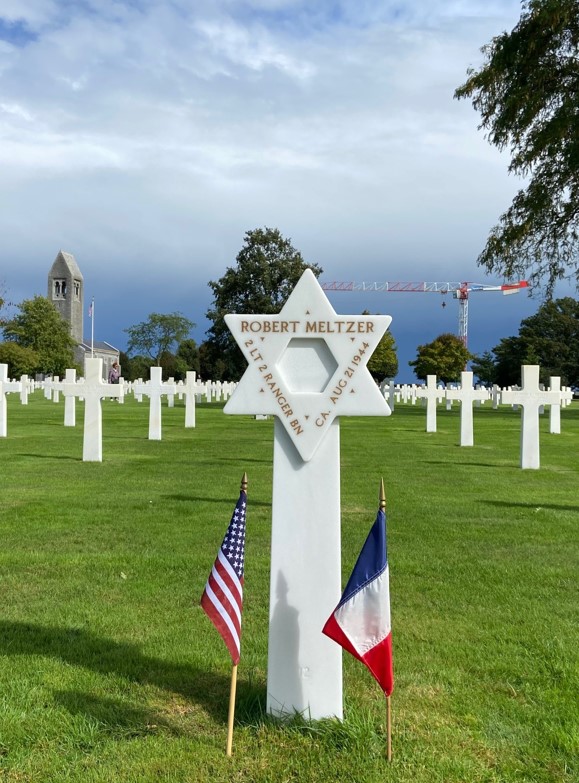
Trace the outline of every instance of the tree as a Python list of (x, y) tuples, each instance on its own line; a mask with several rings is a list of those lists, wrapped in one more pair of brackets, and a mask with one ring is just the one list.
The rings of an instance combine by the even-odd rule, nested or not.
[(471, 368), (474, 374), (480, 383), (491, 385), (496, 382), (497, 372), (496, 364), (492, 352), (486, 351), (480, 356), (476, 356), (471, 363)]
[(194, 339), (184, 339), (179, 345), (177, 351), (176, 356), (184, 365), (185, 371), (195, 371), (198, 375), (200, 370), (199, 349)]
[(119, 351), (119, 361), (121, 372), (122, 377), (126, 380), (133, 380), (131, 373), (131, 360), (126, 352), (122, 351)]
[(499, 344), (492, 350), (495, 360), (495, 382), (502, 387), (521, 384), (521, 366), (524, 364), (539, 364), (538, 358), (532, 349), (519, 337), (510, 337), (506, 338), (502, 338)]
[(540, 380), (547, 385), (551, 376), (560, 376), (562, 385), (579, 386), (579, 301), (568, 297), (544, 303), (535, 314), (521, 321), (518, 337), (503, 338), (493, 350), (495, 358), (497, 383), (504, 386), (520, 382), (520, 368), (522, 364), (540, 364)]
[(200, 378), (217, 380), (238, 377), (237, 371), (233, 368), (229, 371), (228, 365), (222, 358), (218, 347), (214, 342), (206, 341), (199, 345)]
[(3, 316), (2, 312), (6, 305), (6, 291), (5, 284), (0, 281), (0, 328), (2, 328), (6, 321), (5, 317)]
[(128, 372), (125, 373), (124, 364), (121, 365), (125, 379), (133, 381), (140, 379), (145, 381), (149, 379), (150, 375), (150, 369), (154, 362), (148, 357), (137, 355), (130, 358), (130, 360)]
[(14, 342), (5, 342), (0, 344), (0, 363), (8, 364), (8, 377), (13, 378), (18, 378), (24, 374), (31, 375), (34, 373), (39, 361), (38, 355), (32, 348), (21, 346)]
[(434, 374), (445, 383), (459, 380), (461, 373), (472, 356), (464, 345), (461, 339), (450, 333), (444, 333), (428, 344), (418, 346), (416, 359), (408, 364), (413, 367), (417, 378), (425, 381), (428, 374)]
[(31, 349), (37, 354), (38, 360), (34, 370), (39, 373), (64, 375), (66, 369), (76, 367), (74, 356), (75, 343), (70, 334), (70, 326), (47, 298), (37, 295), (32, 299), (23, 301), (17, 308), (20, 312), (3, 327), (4, 335), (7, 340), (25, 348)]
[[(310, 268), (318, 276), (323, 271), (319, 266), (306, 263), (299, 252), (293, 247), (290, 240), (284, 238), (278, 229), (265, 228), (246, 232), (243, 246), (236, 258), (236, 268), (228, 267), (224, 275), (217, 281), (210, 281), (209, 285), (213, 292), (214, 299), (211, 307), (205, 315), (213, 324), (207, 332), (208, 338), (201, 348), (202, 374), (215, 380), (238, 380), (247, 365), (242, 354), (225, 323), (224, 316), (230, 313), (243, 314), (257, 313), (261, 314), (278, 313), (306, 268)], [(208, 370), (215, 374), (207, 375)]]
[(495, 272), (510, 278), (527, 275), (533, 284), (546, 283), (546, 292), (551, 297), (556, 280), (574, 277), (579, 287), (579, 127), (577, 112), (579, 89), (579, 0), (525, 0), (520, 21), (510, 33), (504, 32), (481, 49), (486, 60), (480, 70), (468, 69), (466, 82), (455, 91), (456, 99), (471, 98), (474, 108), (481, 113), (480, 127), (486, 131), (489, 142), (501, 150), (508, 148), (511, 155), (510, 172), (528, 178), (528, 188), (519, 190), (509, 208), (491, 231), (477, 262), (489, 272)]
[[(382, 337), (367, 364), (367, 368), (374, 379), (380, 382), (385, 378), (394, 378), (398, 372), (398, 361), (395, 340), (391, 332), (387, 331)], [(369, 311), (365, 310), (362, 315), (370, 315)]]
[(193, 322), (178, 312), (168, 314), (151, 313), (147, 320), (124, 330), (129, 336), (127, 351), (130, 355), (133, 351), (146, 354), (152, 361), (154, 365), (158, 365), (163, 354), (171, 351), (172, 346), (179, 343), (188, 336), (190, 332), (195, 326)]

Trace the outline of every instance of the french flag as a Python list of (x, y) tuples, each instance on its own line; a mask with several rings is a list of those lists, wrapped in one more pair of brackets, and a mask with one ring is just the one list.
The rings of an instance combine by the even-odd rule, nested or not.
[(339, 603), (323, 628), (323, 633), (335, 641), (356, 658), (366, 665), (387, 696), (393, 692), (393, 672), (390, 603), (385, 511), (381, 508), (364, 545)]

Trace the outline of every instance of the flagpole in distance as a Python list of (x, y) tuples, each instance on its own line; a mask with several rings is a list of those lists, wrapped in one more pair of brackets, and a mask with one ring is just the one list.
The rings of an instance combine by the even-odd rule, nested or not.
[[(392, 750), (391, 727), (391, 697), (389, 694), (387, 697), (387, 758), (390, 763), (392, 760)], [(386, 504), (385, 491), (383, 478), (382, 477), (380, 486), (379, 503), (379, 507), (385, 514)]]
[[(232, 746), (235, 708), (238, 664), (233, 664), (232, 671), (230, 689), (229, 709), (228, 716), (228, 725), (226, 749), (226, 756), (232, 756)], [(246, 471), (244, 473), (241, 482), (240, 490), (245, 492), (247, 494), (248, 479)]]

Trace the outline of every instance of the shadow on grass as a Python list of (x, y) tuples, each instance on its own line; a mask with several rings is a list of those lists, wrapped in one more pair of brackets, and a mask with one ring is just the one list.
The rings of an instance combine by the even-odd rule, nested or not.
[[(177, 494), (163, 495), (162, 498), (166, 500), (170, 500), (186, 502), (200, 502), (222, 504), (228, 502), (222, 498), (217, 498), (203, 497), (192, 495), (182, 494)], [(250, 506), (255, 506), (271, 508), (271, 502), (256, 501), (252, 499), (250, 502)]]
[(510, 508), (515, 507), (533, 509), (533, 510), (544, 509), (559, 511), (564, 511), (579, 512), (579, 505), (546, 504), (540, 502), (532, 503), (515, 502), (492, 500), (482, 500), (481, 502), (485, 504), (499, 507)]
[(137, 708), (119, 700), (96, 696), (80, 691), (55, 691), (53, 695), (56, 702), (60, 704), (72, 715), (79, 715), (96, 721), (102, 729), (116, 737), (135, 737), (153, 733), (160, 728), (174, 735), (181, 735), (181, 731), (169, 721), (159, 716), (155, 711), (144, 708)]
[(211, 460), (207, 460), (203, 462), (199, 462), (199, 464), (210, 465), (215, 465), (216, 460), (220, 463), (238, 463), (242, 468), (245, 463), (261, 464), (266, 465), (271, 464), (271, 459), (263, 458), (249, 458), (245, 456), (241, 457), (227, 457), (221, 454)]
[[(189, 664), (177, 663), (144, 655), (138, 645), (100, 637), (81, 629), (49, 626), (19, 622), (0, 621), (0, 655), (9, 656), (39, 655), (107, 675), (112, 674), (133, 682), (150, 685), (178, 694), (202, 707), (218, 721), (226, 722), (231, 678)], [(113, 700), (107, 704), (107, 700), (84, 693), (69, 692), (56, 694), (61, 703), (71, 711), (85, 714), (106, 724), (111, 723), (120, 728), (124, 725), (145, 725), (153, 722), (157, 725), (165, 725), (173, 730), (170, 724), (157, 716), (153, 711), (144, 710)], [(265, 711), (266, 688), (250, 678), (239, 682), (239, 696), (244, 705), (244, 723), (255, 722)]]
[(459, 461), (452, 461), (448, 460), (442, 461), (426, 460), (422, 460), (423, 464), (442, 465), (446, 466), (451, 464), (455, 465), (459, 465), (463, 467), (490, 468), (496, 469), (498, 468), (502, 470), (508, 469), (520, 471), (519, 465), (512, 464), (490, 463)]
[(70, 455), (59, 455), (40, 453), (14, 453), (13, 458), (20, 456), (21, 457), (27, 457), (44, 459), (53, 460), (71, 460), (77, 462), (82, 462), (82, 453), (78, 456)]

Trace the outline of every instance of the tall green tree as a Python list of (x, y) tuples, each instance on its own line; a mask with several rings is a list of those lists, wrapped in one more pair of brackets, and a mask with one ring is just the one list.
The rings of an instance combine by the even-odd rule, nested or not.
[(175, 356), (183, 363), (185, 372), (192, 371), (199, 373), (200, 368), (199, 353), (199, 349), (194, 339), (189, 338), (180, 342)]
[(430, 343), (418, 346), (416, 359), (408, 363), (413, 369), (418, 379), (426, 380), (428, 374), (433, 374), (445, 383), (459, 381), (461, 373), (472, 356), (459, 337), (450, 333), (444, 333)]
[(505, 338), (493, 349), (495, 360), (497, 383), (503, 386), (520, 382), (520, 368), (522, 364), (538, 364), (540, 368), (540, 380), (547, 385), (550, 376), (560, 376), (562, 384), (574, 386), (579, 385), (579, 301), (570, 297), (545, 302), (535, 314), (525, 319), (521, 323), (518, 336)]
[(151, 358), (140, 355), (137, 355), (130, 358), (128, 366), (128, 371), (125, 371), (125, 364), (121, 364), (123, 375), (126, 379), (131, 381), (141, 379), (145, 381), (149, 379), (150, 375), (150, 368), (155, 364)]
[(496, 383), (497, 373), (497, 369), (494, 357), (491, 351), (486, 351), (480, 356), (476, 356), (471, 363), (471, 369), (479, 382), (489, 385)]
[(0, 280), (0, 327), (1, 329), (6, 320), (3, 314), (3, 311), (6, 305), (6, 291), (5, 284)]
[(497, 346), (492, 350), (495, 363), (495, 382), (501, 387), (519, 384), (521, 381), (521, 366), (524, 364), (540, 364), (538, 357), (531, 346), (519, 337), (511, 336), (512, 337), (502, 338)]
[(8, 377), (17, 379), (24, 374), (30, 375), (34, 374), (39, 362), (39, 358), (37, 354), (33, 349), (19, 345), (14, 342), (5, 342), (0, 344), (0, 363), (8, 364)]
[[(398, 374), (398, 364), (397, 349), (394, 337), (390, 331), (386, 331), (374, 351), (367, 364), (367, 368), (373, 378), (379, 382), (386, 378), (392, 379)], [(362, 315), (370, 315), (369, 311), (365, 310)]]
[(124, 330), (129, 336), (127, 351), (130, 354), (134, 352), (148, 356), (152, 361), (154, 365), (159, 365), (162, 355), (171, 352), (172, 347), (178, 344), (188, 336), (191, 330), (195, 327), (194, 323), (179, 312), (167, 314), (151, 313), (147, 320)]
[(579, 91), (579, 0), (525, 0), (519, 22), (510, 33), (504, 32), (482, 48), (485, 60), (480, 70), (468, 69), (466, 82), (455, 91), (456, 99), (469, 98), (481, 116), (480, 128), (484, 130), (489, 142), (501, 150), (508, 149), (511, 156), (509, 171), (526, 178), (527, 187), (518, 191), (511, 205), (491, 231), (477, 262), (489, 272), (496, 272), (509, 278), (526, 275), (535, 286), (544, 283), (549, 297), (557, 280), (573, 276), (579, 287), (579, 128), (578, 113)]
[(213, 323), (207, 332), (208, 338), (200, 348), (201, 360), (201, 372), (203, 377), (215, 380), (238, 380), (246, 368), (246, 361), (225, 324), (224, 317), (230, 313), (242, 314), (247, 313), (273, 314), (278, 313), (306, 268), (310, 268), (318, 277), (322, 270), (318, 265), (306, 263), (300, 252), (293, 247), (290, 240), (283, 237), (279, 230), (265, 227), (246, 232), (243, 246), (236, 258), (236, 267), (228, 267), (224, 275), (217, 281), (208, 282), (214, 297), (212, 305), (205, 316)]
[(74, 354), (75, 343), (70, 334), (70, 326), (47, 298), (37, 295), (33, 299), (25, 300), (16, 307), (20, 312), (3, 327), (5, 339), (23, 347), (32, 349), (37, 355), (38, 361), (34, 371), (39, 373), (63, 375), (66, 369), (75, 367)]

